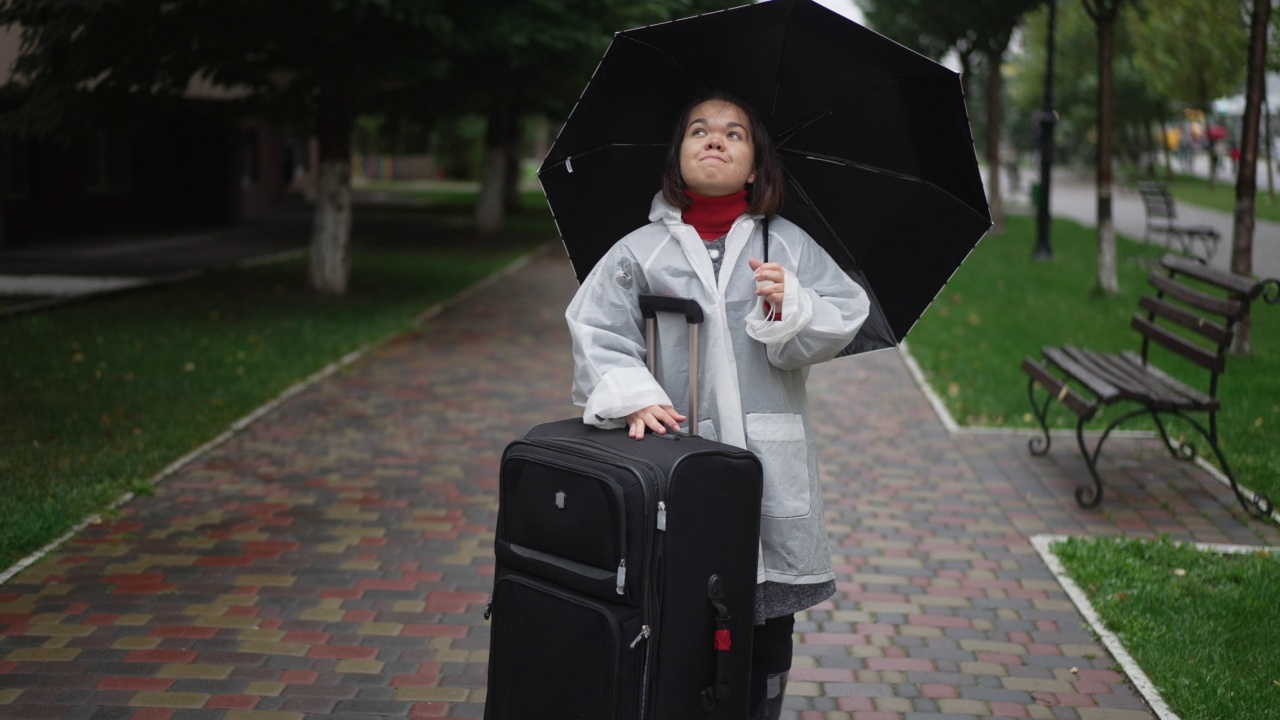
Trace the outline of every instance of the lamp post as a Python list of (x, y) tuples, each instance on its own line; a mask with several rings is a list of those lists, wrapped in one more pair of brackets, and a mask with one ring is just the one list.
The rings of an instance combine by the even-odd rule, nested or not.
[(1054, 143), (1053, 139), (1056, 116), (1053, 106), (1054, 46), (1056, 7), (1056, 0), (1048, 0), (1048, 11), (1047, 54), (1043, 107), (1039, 119), (1040, 179), (1037, 203), (1037, 239), (1032, 258), (1038, 261), (1047, 261), (1053, 258), (1050, 243), (1050, 193)]

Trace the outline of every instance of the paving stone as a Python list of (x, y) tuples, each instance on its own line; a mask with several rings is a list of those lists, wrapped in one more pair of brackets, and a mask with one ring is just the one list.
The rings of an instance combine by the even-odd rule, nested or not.
[[(575, 287), (564, 259), (545, 255), (432, 319), (427, 327), (381, 344), (345, 369), (314, 384), (166, 478), (153, 496), (136, 498), (0, 587), (0, 697), (0, 715), (58, 720), (301, 720), (306, 716), (367, 720), (373, 716), (483, 717), (490, 625), (481, 616), (492, 585), (497, 459), (508, 441), (536, 422), (575, 412), (566, 399), (572, 365), (562, 311)], [(1230, 493), (1194, 466), (1173, 461), (1152, 442), (1113, 439), (1103, 460), (1109, 488), (1101, 511), (1080, 511), (1070, 495), (1085, 471), (1077, 455), (1057, 443), (1046, 458), (1029, 457), (1023, 433), (948, 434), (894, 352), (833, 361), (813, 368), (809, 386), (839, 591), (831, 600), (801, 616), (797, 625), (796, 678), (783, 715), (791, 720), (1000, 716), (1066, 720), (1149, 720), (1150, 712), (1113, 665), (1027, 539), (1036, 531), (1276, 544), (1276, 529), (1240, 523)]]

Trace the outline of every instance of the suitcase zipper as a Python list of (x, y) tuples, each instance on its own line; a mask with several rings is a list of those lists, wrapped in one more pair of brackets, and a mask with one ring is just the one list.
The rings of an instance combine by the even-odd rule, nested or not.
[[(644, 498), (644, 506), (646, 521), (644, 525), (644, 566), (646, 577), (642, 578), (642, 618), (648, 633), (643, 630), (633, 645), (638, 644), (641, 639), (647, 639), (643, 664), (643, 676), (640, 690), (641, 696), (639, 718), (645, 718), (653, 689), (650, 685), (650, 665), (658, 639), (653, 637), (661, 632), (661, 622), (656, 594), (656, 582), (653, 576), (656, 550), (655, 522), (650, 522), (651, 508), (661, 512), (660, 518), (665, 531), (665, 475), (647, 460), (616, 451), (588, 440), (568, 440), (553, 438), (525, 438), (520, 442), (543, 448), (561, 450), (573, 455), (628, 470), (638, 477)], [(620, 595), (625, 591), (625, 553), (619, 567), (619, 581)], [(621, 496), (620, 492), (613, 482), (607, 482)], [(541, 462), (549, 462), (539, 457), (529, 458)], [(623, 506), (619, 497), (619, 508)], [(572, 469), (581, 472), (577, 467)]]
[[(507, 454), (507, 460), (516, 459), (529, 461), (571, 472), (601, 481), (612, 491), (619, 517), (617, 540), (620, 557), (620, 562), (617, 572), (616, 592), (620, 595), (625, 594), (625, 560), (627, 553), (624, 501), (621, 489), (605, 474), (592, 471), (538, 455), (515, 452)], [(527, 441), (527, 443), (545, 447), (542, 441)], [(562, 447), (552, 446), (553, 449), (566, 449)], [(593, 460), (597, 458), (587, 457)]]

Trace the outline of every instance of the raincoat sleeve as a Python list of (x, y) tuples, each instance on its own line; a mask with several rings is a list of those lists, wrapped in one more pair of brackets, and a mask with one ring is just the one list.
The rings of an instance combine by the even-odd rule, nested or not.
[(571, 335), (575, 367), (573, 390), (573, 403), (584, 408), (584, 423), (604, 428), (622, 427), (627, 414), (652, 405), (670, 405), (671, 401), (645, 366), (644, 324), (637, 300), (645, 287), (640, 266), (620, 244), (604, 256), (585, 280), (566, 311), (566, 318)]
[(863, 289), (847, 275), (823, 249), (798, 227), (792, 226), (789, 232), (770, 233), (785, 254), (781, 262), (786, 273), (781, 319), (769, 319), (762, 313), (747, 319), (747, 334), (766, 345), (769, 362), (780, 369), (791, 370), (832, 359), (850, 343), (869, 314), (869, 298)]

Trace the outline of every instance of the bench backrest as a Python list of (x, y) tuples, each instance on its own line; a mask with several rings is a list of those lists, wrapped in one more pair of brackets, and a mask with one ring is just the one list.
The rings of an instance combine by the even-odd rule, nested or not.
[(1165, 184), (1156, 182), (1138, 182), (1138, 188), (1141, 196), (1149, 219), (1154, 218), (1161, 218), (1171, 220), (1176, 218), (1176, 212), (1173, 197)]
[(1143, 296), (1138, 304), (1145, 312), (1134, 313), (1131, 326), (1143, 336), (1141, 355), (1146, 363), (1151, 345), (1155, 344), (1210, 371), (1209, 395), (1216, 397), (1218, 375), (1223, 371), (1237, 323), (1247, 316), (1252, 300), (1262, 295), (1275, 280), (1262, 281), (1217, 269), (1190, 258), (1168, 253), (1160, 261), (1161, 269), (1153, 270), (1147, 279), (1157, 293)]

